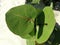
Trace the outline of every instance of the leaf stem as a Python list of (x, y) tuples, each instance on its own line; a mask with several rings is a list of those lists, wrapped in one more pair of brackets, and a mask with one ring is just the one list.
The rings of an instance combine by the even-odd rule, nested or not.
[(35, 40), (35, 45), (46, 45), (44, 44), (38, 44)]
[(53, 2), (51, 2), (50, 7), (53, 8)]

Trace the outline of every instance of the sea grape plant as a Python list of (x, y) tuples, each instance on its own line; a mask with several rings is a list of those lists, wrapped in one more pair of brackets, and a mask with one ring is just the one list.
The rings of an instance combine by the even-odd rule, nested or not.
[[(35, 8), (33, 5), (29, 4), (24, 4), (26, 5), (22, 5), (11, 8), (6, 14), (6, 21), (7, 25), (11, 31), (12, 32), (17, 35), (18, 35), (22, 38), (23, 38), (27, 40), (27, 45), (36, 45), (42, 44), (48, 40), (53, 31), (55, 24), (55, 20), (53, 11), (51, 7), (50, 6), (46, 6), (42, 9), (38, 8)], [(33, 0), (32, 3), (37, 3), (38, 5), (40, 0)], [(36, 43), (37, 43), (38, 44), (36, 44)]]

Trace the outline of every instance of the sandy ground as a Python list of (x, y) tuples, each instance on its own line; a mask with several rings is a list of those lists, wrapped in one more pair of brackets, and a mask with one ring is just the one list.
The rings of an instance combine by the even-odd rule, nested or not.
[(58, 11), (54, 10), (54, 13), (56, 21), (60, 26), (60, 11)]
[(5, 18), (5, 14), (10, 8), (20, 5), (24, 5), (25, 4), (25, 0), (21, 1), (23, 0), (0, 0), (0, 45), (26, 45), (26, 40), (25, 40), (18, 36), (12, 33), (9, 29), (6, 24)]

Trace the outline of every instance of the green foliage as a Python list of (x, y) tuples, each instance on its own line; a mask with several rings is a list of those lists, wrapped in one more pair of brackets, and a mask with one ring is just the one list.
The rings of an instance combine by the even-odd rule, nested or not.
[(34, 28), (34, 22), (36, 15), (37, 17), (37, 12), (35, 8), (31, 5), (29, 5), (25, 4), (27, 5), (23, 5), (21, 6), (15, 7), (9, 10), (6, 14), (6, 21), (8, 26), (12, 32), (16, 34), (22, 36), (20, 37), (26, 38), (26, 34), (27, 36), (29, 32), (30, 33)]
[[(40, 8), (36, 8), (32, 5), (30, 4), (26, 4), (24, 5), (18, 6), (11, 9), (6, 13), (6, 21), (7, 25), (12, 32), (17, 35), (18, 35), (23, 38), (27, 40), (27, 45), (35, 45), (39, 45), (47, 41), (52, 33), (55, 25), (55, 20), (53, 11), (51, 7), (49, 6), (47, 6), (41, 9)], [(32, 0), (32, 3), (37, 4), (38, 4), (40, 0)], [(38, 44), (36, 44), (36, 43), (37, 43)]]
[[(43, 9), (43, 13), (44, 13), (44, 18), (43, 18), (43, 16), (40, 17), (41, 18), (40, 21), (38, 21), (40, 24), (39, 25), (40, 28), (39, 28), (39, 33), (38, 33), (40, 36), (37, 40), (38, 43), (43, 43), (47, 41), (53, 31), (55, 25), (55, 18), (54, 18), (54, 13), (53, 13), (53, 10), (51, 9), (51, 7), (46, 7)], [(42, 34), (40, 35), (40, 33)], [(41, 32), (41, 31), (43, 31)], [(45, 19), (44, 19), (45, 18)]]

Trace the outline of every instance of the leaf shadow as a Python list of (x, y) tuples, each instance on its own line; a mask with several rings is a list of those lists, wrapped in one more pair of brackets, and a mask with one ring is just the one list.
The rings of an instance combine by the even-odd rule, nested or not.
[(32, 32), (28, 34), (30, 34), (32, 36), (36, 35), (37, 30), (36, 29), (36, 25), (40, 26), (39, 27), (38, 33), (37, 36), (38, 40), (39, 39), (43, 32), (43, 29), (44, 25), (48, 25), (44, 23), (45, 19), (44, 12), (43, 11), (40, 13), (39, 14), (36, 18), (34, 22), (34, 28)]
[(42, 11), (37, 17), (37, 25), (39, 25), (38, 35), (37, 38), (40, 38), (41, 34), (42, 36), (43, 30), (44, 25), (47, 25), (44, 23), (45, 19), (44, 12)]

